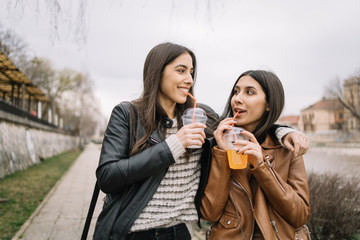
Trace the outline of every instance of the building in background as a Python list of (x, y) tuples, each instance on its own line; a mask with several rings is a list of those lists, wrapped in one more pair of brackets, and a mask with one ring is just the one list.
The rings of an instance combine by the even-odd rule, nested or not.
[[(355, 78), (351, 78), (344, 81), (344, 95), (346, 102), (350, 104), (350, 106), (354, 108), (354, 112), (355, 110), (359, 115), (360, 113), (360, 77), (353, 77)], [(360, 129), (360, 120), (353, 115), (350, 111), (349, 109), (345, 108), (344, 111), (344, 120), (345, 118), (344, 126), (344, 130), (348, 131), (349, 132)]]
[[(360, 77), (356, 76), (348, 79), (344, 81), (341, 95), (338, 96), (339, 98), (323, 98), (317, 102), (301, 110), (300, 116), (284, 116), (279, 119), (277, 123), (288, 125), (305, 133), (313, 144), (336, 143), (345, 143), (343, 142), (353, 143), (360, 142)], [(344, 103), (340, 102), (340, 98), (343, 99)]]
[(299, 118), (301, 118), (297, 115), (286, 115), (288, 116), (284, 116), (280, 117), (276, 123), (279, 124), (290, 126), (294, 128), (295, 129), (300, 129), (299, 124)]
[(304, 132), (330, 132), (336, 130), (343, 130), (344, 122), (344, 107), (339, 100), (335, 99), (328, 99), (324, 98), (319, 101), (302, 110), (301, 111), (300, 119), (299, 124), (299, 129)]

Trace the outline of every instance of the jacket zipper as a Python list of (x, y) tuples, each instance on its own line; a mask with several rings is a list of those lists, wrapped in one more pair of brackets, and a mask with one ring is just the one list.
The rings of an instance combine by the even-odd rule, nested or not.
[(286, 191), (283, 186), (282, 186), (280, 182), (276, 176), (272, 167), (269, 160), (266, 160), (266, 163), (270, 171), (275, 179), (279, 186), (282, 190), (285, 194), (286, 192)]
[[(266, 164), (268, 167), (271, 173), (275, 179), (279, 186), (285, 194), (287, 192), (281, 184), (274, 171), (275, 166), (276, 162), (276, 155), (275, 150), (273, 156), (275, 156), (274, 159), (273, 163), (274, 167), (271, 166), (269, 159), (266, 159)], [(271, 211), (272, 210), (268, 209), (269, 212), (270, 222), (274, 230), (276, 236), (278, 240), (280, 240), (280, 238), (278, 234), (278, 229), (277, 229), (275, 220), (272, 220)]]
[(271, 208), (271, 206), (269, 206), (268, 209), (269, 214), (270, 222), (274, 230), (276, 236), (278, 240), (280, 240), (280, 238), (278, 234), (278, 229), (277, 229), (275, 220), (272, 219)]
[(275, 233), (278, 239), (280, 240), (280, 238), (278, 234), (278, 230), (276, 226), (276, 222), (273, 220), (271, 220), (271, 224), (273, 227), (275, 231)]
[(154, 145), (155, 144), (156, 144), (160, 142), (156, 139), (152, 137), (151, 137), (147, 140)]
[[(250, 197), (247, 191), (237, 182), (236, 177), (232, 174), (234, 173), (231, 173), (233, 180), (234, 181), (231, 181), (232, 184), (239, 188), (246, 193), (247, 196), (249, 200), (253, 214), (254, 216), (254, 210), (252, 202)], [(251, 237), (250, 239), (254, 238), (253, 237), (253, 234), (254, 230), (255, 220), (253, 216), (253, 221)], [(238, 211), (236, 206), (234, 202), (234, 205), (237, 211)], [(240, 222), (239, 224), (241, 224)]]

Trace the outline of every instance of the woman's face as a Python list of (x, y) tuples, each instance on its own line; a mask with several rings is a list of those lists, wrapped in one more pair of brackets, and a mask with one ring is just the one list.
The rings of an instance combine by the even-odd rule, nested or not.
[(269, 110), (268, 105), (266, 101), (266, 96), (260, 84), (250, 76), (242, 76), (238, 81), (234, 89), (234, 94), (231, 100), (231, 106), (234, 114), (239, 111), (235, 120), (237, 121), (236, 125), (242, 127), (246, 130), (252, 132), (260, 122), (265, 112)]
[(187, 93), (192, 86), (193, 82), (192, 74), (194, 70), (193, 67), (192, 58), (188, 52), (182, 54), (173, 61), (166, 66), (163, 72), (162, 77), (160, 88), (158, 91), (158, 98), (160, 103), (164, 109), (174, 108), (176, 103), (182, 104), (186, 102), (187, 97)]

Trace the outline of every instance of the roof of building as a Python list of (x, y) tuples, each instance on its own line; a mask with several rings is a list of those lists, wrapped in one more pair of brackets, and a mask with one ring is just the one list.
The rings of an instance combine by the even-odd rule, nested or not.
[(30, 95), (33, 99), (47, 103), (48, 99), (43, 92), (28, 79), (14, 64), (1, 50), (0, 52), (0, 93), (9, 96), (11, 96), (12, 93), (15, 98), (19, 98), (17, 91), (13, 91), (13, 85), (24, 84), (25, 88), (25, 96), (24, 94), (25, 99), (29, 99)]
[(353, 77), (346, 80), (344, 80), (344, 86), (347, 86), (360, 85), (360, 77), (358, 76), (354, 77)]
[(309, 109), (316, 110), (338, 110), (343, 108), (343, 106), (339, 100), (337, 99), (326, 99), (324, 98), (319, 101), (315, 103), (304, 109), (302, 110), (311, 110)]
[(289, 125), (293, 125), (291, 126), (297, 125), (299, 120), (299, 116), (297, 115), (286, 115), (288, 116), (283, 116), (278, 119), (277, 123), (282, 124)]

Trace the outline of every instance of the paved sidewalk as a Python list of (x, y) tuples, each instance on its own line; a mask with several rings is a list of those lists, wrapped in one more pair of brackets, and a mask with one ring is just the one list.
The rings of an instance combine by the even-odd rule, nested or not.
[[(12, 240), (24, 239), (29, 240), (71, 240), (80, 239), (91, 199), (94, 186), (96, 180), (95, 175), (95, 170), (98, 164), (101, 145), (96, 145), (91, 143), (87, 145), (85, 149), (69, 170), (65, 174), (49, 193), (38, 208), (17, 233)], [(87, 238), (91, 240), (96, 220), (102, 206), (102, 199), (104, 194), (100, 193), (99, 197), (91, 224), (90, 230)]]

